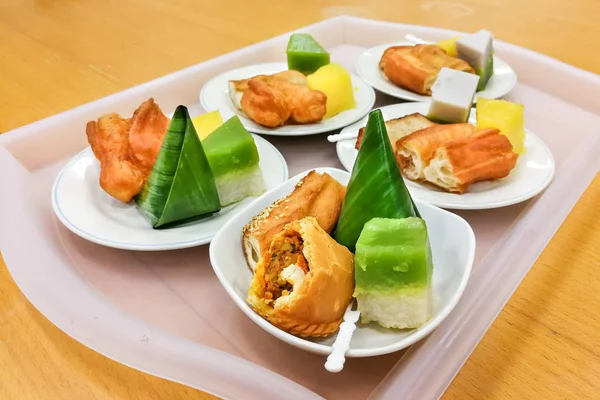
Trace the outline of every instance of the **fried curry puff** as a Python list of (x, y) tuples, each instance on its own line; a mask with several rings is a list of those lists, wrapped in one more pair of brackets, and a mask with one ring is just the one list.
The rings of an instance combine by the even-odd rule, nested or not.
[(329, 234), (338, 219), (345, 193), (346, 188), (327, 173), (320, 174), (313, 170), (298, 183), (290, 194), (283, 198), (278, 200), (252, 219), (243, 229), (243, 246), (247, 262), (251, 269), (254, 270), (259, 259), (269, 247), (272, 237), (281, 231), (287, 223), (309, 216), (314, 217), (322, 228)]
[(292, 334), (305, 337), (324, 337), (338, 331), (345, 311), (351, 300), (354, 287), (354, 256), (347, 248), (339, 244), (321, 227), (314, 217), (306, 217), (287, 224), (282, 231), (272, 237), (269, 248), (259, 260), (248, 294), (247, 301), (260, 315), (277, 327)]

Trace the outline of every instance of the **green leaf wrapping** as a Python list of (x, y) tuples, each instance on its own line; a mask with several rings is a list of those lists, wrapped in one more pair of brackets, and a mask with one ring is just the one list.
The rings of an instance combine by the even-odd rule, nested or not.
[(337, 242), (347, 247), (350, 251), (354, 252), (356, 243), (366, 222), (374, 218), (394, 218), (421, 217), (406, 187), (389, 140), (381, 110), (375, 110), (370, 113), (361, 145), (351, 174), (334, 237)]
[(149, 219), (154, 228), (165, 227), (201, 218), (220, 210), (220, 203), (215, 180), (200, 140), (196, 132), (186, 107), (178, 106), (173, 116), (152, 170), (142, 190), (136, 197), (135, 201)]

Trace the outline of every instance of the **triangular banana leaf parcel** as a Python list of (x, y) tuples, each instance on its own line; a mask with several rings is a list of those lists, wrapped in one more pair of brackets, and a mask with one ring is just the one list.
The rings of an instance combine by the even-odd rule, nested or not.
[(178, 106), (173, 116), (152, 170), (140, 193), (136, 197), (136, 202), (150, 221), (154, 228), (163, 228), (195, 220), (209, 215), (220, 210), (220, 203), (215, 180), (200, 140), (196, 132), (186, 107)]
[(353, 167), (334, 236), (336, 241), (354, 252), (356, 243), (363, 229), (365, 223), (376, 217), (383, 218), (394, 218), (421, 217), (406, 187), (392, 147), (388, 137), (384, 119), (380, 110), (374, 110), (369, 115), (364, 136)]

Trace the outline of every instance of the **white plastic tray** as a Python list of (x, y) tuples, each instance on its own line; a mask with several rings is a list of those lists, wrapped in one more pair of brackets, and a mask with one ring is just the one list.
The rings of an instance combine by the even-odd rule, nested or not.
[[(208, 263), (208, 246), (178, 251), (147, 254), (109, 249), (85, 241), (68, 232), (56, 219), (50, 205), (50, 188), (60, 168), (86, 145), (85, 123), (110, 110), (130, 115), (141, 102), (153, 96), (166, 112), (172, 112), (178, 104), (188, 105), (193, 116), (201, 112), (197, 97), (203, 83), (224, 70), (254, 63), (284, 61), (288, 33), (186, 69), (15, 130), (0, 136), (0, 248), (12, 277), (33, 305), (62, 330), (87, 346), (126, 365), (230, 399), (280, 398), (283, 392), (287, 400), (321, 398), (435, 399), (441, 395), (600, 167), (600, 77), (516, 46), (496, 41), (496, 52), (517, 71), (519, 83), (507, 98), (525, 104), (526, 124), (553, 150), (557, 172), (551, 186), (536, 199), (512, 207), (486, 211), (459, 212), (474, 227), (478, 245), (474, 270), (464, 296), (454, 311), (435, 332), (405, 352), (368, 359), (350, 359), (341, 374), (328, 374), (323, 367), (324, 358), (300, 351), (272, 337), (246, 318), (227, 296)], [(364, 49), (411, 33), (428, 40), (437, 40), (458, 34), (447, 30), (380, 22), (344, 16), (333, 18), (297, 31), (312, 33), (331, 52), (333, 60), (353, 69), (355, 59)], [(323, 135), (300, 138), (266, 138), (280, 149), (288, 161), (291, 176), (312, 167), (340, 167), (334, 147)], [(393, 100), (378, 93), (378, 105), (388, 104)]]

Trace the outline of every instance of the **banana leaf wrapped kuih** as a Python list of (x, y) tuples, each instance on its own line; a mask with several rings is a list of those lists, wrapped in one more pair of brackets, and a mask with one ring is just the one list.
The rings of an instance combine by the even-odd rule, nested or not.
[(357, 241), (365, 224), (373, 218), (396, 218), (421, 217), (406, 187), (389, 140), (381, 110), (375, 110), (370, 113), (363, 138), (351, 175), (347, 188), (347, 192), (343, 202), (337, 227), (334, 234), (336, 241), (354, 252)]
[(154, 228), (164, 228), (199, 219), (221, 210), (220, 201), (214, 176), (200, 140), (196, 132), (186, 107), (178, 106), (173, 116), (152, 170), (140, 193), (134, 198), (137, 204), (148, 218)]

